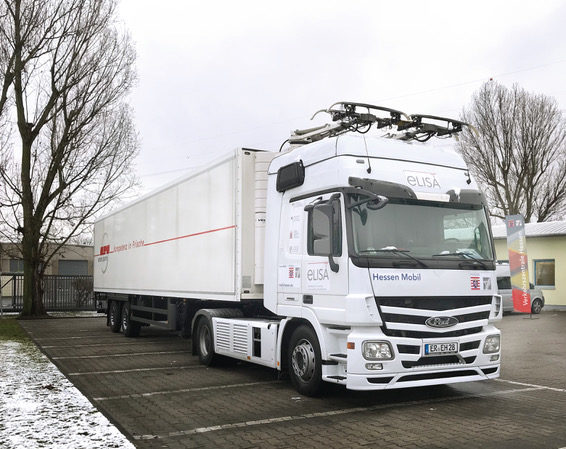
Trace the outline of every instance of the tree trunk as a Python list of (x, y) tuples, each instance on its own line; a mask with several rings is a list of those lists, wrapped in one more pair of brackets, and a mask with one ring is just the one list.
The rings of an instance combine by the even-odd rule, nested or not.
[(24, 279), (23, 308), (20, 316), (24, 317), (39, 316), (47, 316), (43, 303), (43, 290), (42, 286), (43, 276), (43, 268), (41, 265), (41, 259), (39, 249), (40, 231), (31, 216), (29, 222), (24, 225), (24, 233), (22, 241), (22, 256), (24, 263)]

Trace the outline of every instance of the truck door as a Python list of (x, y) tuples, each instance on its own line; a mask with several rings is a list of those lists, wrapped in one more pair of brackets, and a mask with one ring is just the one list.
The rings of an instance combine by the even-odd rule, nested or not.
[(315, 313), (319, 322), (335, 323), (337, 319), (343, 318), (345, 311), (344, 297), (347, 293), (348, 285), (348, 254), (346, 245), (343, 200), (341, 194), (333, 194), (317, 195), (288, 203), (282, 211), (278, 273), (278, 313), (285, 316), (306, 317)]
[(344, 299), (347, 294), (348, 286), (348, 254), (345, 235), (344, 204), (342, 194), (332, 193), (307, 200), (304, 210), (305, 238), (302, 261), (302, 298), (303, 308), (313, 311), (321, 323), (335, 323), (344, 317), (345, 309)]

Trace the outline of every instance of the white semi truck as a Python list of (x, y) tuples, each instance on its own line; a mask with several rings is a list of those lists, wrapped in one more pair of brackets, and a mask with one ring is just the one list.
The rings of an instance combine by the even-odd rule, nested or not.
[[(106, 310), (110, 329), (134, 338), (145, 325), (158, 325), (192, 337), (192, 347), (202, 363), (210, 365), (221, 355), (264, 365), (288, 373), (294, 387), (302, 394), (316, 395), (326, 381), (357, 390), (375, 390), (493, 379), (500, 373), (500, 332), (492, 323), (502, 318), (501, 298), (497, 294), (494, 253), (487, 204), (462, 159), (455, 152), (434, 143), (440, 137), (451, 137), (467, 125), (459, 121), (424, 115), (407, 116), (396, 110), (364, 104), (343, 102), (326, 109), (333, 121), (326, 126), (295, 132), (288, 141), (288, 148), (278, 153), (241, 148), (99, 220), (95, 225), (95, 296)], [(388, 134), (366, 133), (373, 126)]]

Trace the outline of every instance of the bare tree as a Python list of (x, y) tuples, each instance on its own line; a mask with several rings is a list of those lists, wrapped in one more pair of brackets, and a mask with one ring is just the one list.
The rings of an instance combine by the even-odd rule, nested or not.
[(137, 152), (137, 139), (125, 97), (134, 82), (135, 53), (127, 34), (121, 30), (116, 20), (116, 0), (2, 0), (0, 7), (0, 166), (0, 236), (19, 242), (24, 263), (24, 315), (40, 315), (45, 313), (42, 301), (41, 281), (46, 265), (57, 250), (71, 239), (83, 233), (96, 214), (136, 183), (131, 166)]
[(487, 195), (493, 216), (501, 218), (511, 214), (522, 214), (527, 222), (536, 221), (546, 221), (562, 217), (566, 207), (566, 123), (554, 99), (544, 95), (531, 94), (515, 84), (511, 89), (491, 81), (484, 84), (473, 97), (471, 104), (462, 114), (463, 120), (473, 124), (479, 132), (465, 128), (458, 145), (458, 149)]

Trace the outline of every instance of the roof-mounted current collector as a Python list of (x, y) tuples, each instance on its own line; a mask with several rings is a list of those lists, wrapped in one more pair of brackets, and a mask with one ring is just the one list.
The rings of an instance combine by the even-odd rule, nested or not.
[[(467, 126), (475, 130), (470, 124), (457, 120), (438, 116), (421, 114), (408, 115), (401, 111), (385, 107), (363, 103), (349, 102), (336, 102), (328, 108), (317, 111), (311, 119), (323, 112), (330, 115), (333, 123), (317, 127), (301, 130), (295, 130), (287, 141), (290, 145), (299, 146), (314, 142), (324, 138), (337, 136), (351, 131), (365, 134), (375, 125), (376, 129), (396, 127), (397, 133), (388, 136), (403, 140), (415, 140), (424, 142), (433, 137), (450, 137), (462, 131), (463, 126)], [(383, 116), (383, 112), (388, 113), (388, 116)]]

